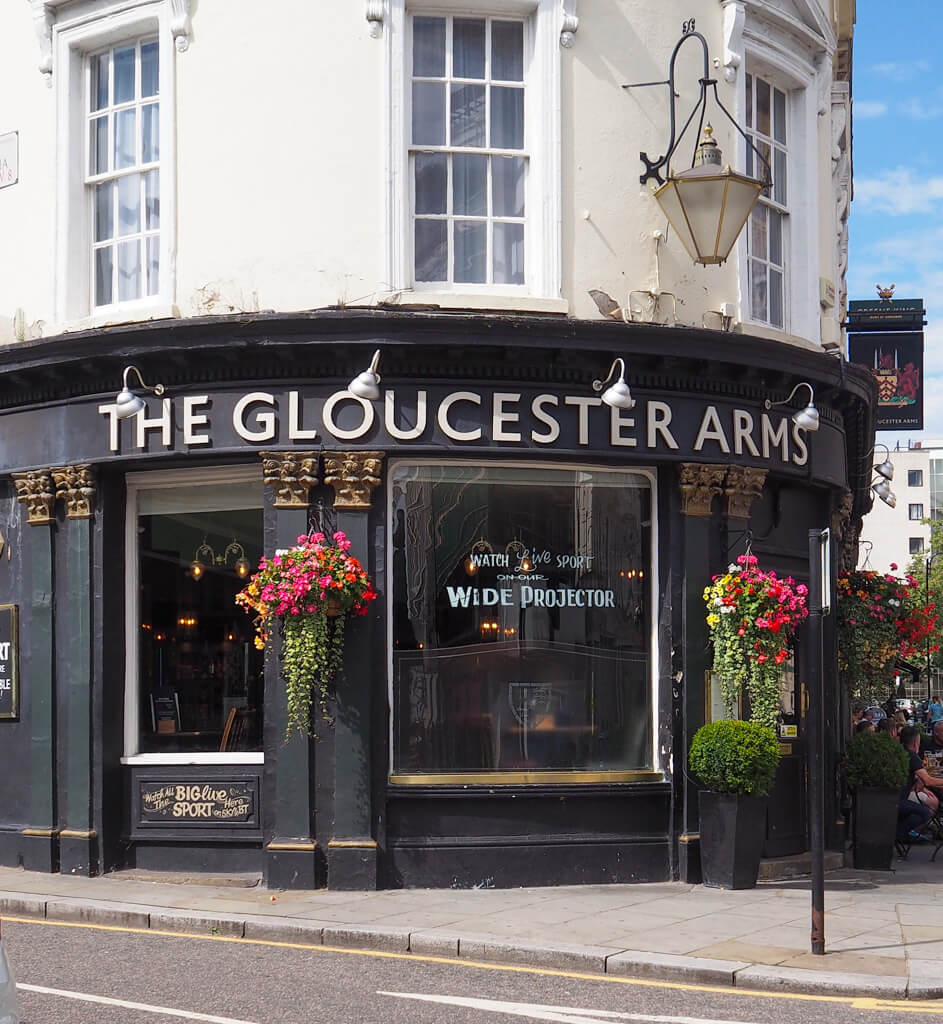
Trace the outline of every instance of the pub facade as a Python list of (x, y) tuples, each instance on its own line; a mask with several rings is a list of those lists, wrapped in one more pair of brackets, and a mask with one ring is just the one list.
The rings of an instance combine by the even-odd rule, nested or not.
[[(592, 69), (617, 53), (620, 17), (651, 29), (644, 62), (663, 67), (679, 36), (638, 3), (583, 15), (574, 3), (499, 4), (498, 16), (421, 3), (335, 4), (325, 59), (350, 88), (311, 112), (321, 129), (360, 118), (377, 130), (362, 153), (321, 154), (311, 173), (323, 193), (313, 210), (291, 158), (304, 158), (306, 139), (286, 145), (274, 115), (253, 141), (267, 168), (241, 177), (245, 231), (230, 233), (215, 216), (236, 185), (205, 180), (206, 140), (192, 119), (228, 26), (219, 14), (170, 2), (90, 2), (40, 5), (40, 73), (23, 58), (2, 73), (23, 78), (15, 182), (0, 191), (0, 212), (42, 211), (43, 188), (25, 156), (45, 145), (35, 124), (57, 123), (60, 148), (79, 162), (80, 182), (44, 181), (58, 207), (49, 235), (29, 234), (39, 276), (7, 255), (2, 265), (10, 317), (0, 367), (0, 863), (89, 875), (123, 868), (260, 873), (270, 887), (498, 886), (698, 878), (697, 788), (684, 769), (694, 731), (720, 711), (710, 668), (703, 591), (711, 576), (749, 548), (769, 569), (808, 578), (808, 530), (830, 526), (849, 560), (867, 506), (875, 385), (835, 354), (842, 309), (844, 211), (833, 202), (850, 140), (844, 128), (851, 24), (845, 4), (811, 4), (803, 26), (751, 2), (719, 5), (697, 27), (727, 63), (722, 85), (749, 136), (766, 146), (780, 175), (723, 267), (694, 266), (643, 190), (612, 191), (607, 175), (624, 153), (660, 143), (634, 103), (618, 139), (584, 139), (609, 91)], [(379, 592), (367, 615), (349, 620), (342, 669), (308, 736), (285, 733), (287, 706), (278, 653), (255, 648), (252, 620), (234, 601), (257, 564), (312, 533), (344, 532)], [(781, 696), (783, 759), (767, 826), (768, 857), (806, 849), (803, 776), (806, 658), (801, 639)], [(765, 38), (799, 40), (797, 67), (775, 68)], [(828, 693), (829, 758), (840, 758), (841, 694)], [(815, 179), (819, 203), (790, 206), (785, 181)], [(382, 163), (410, 176), (404, 199), (373, 176)], [(260, 202), (274, 212), (291, 195), (298, 223), (254, 220)], [(356, 83), (358, 67), (390, 99), (389, 118)], [(531, 121), (545, 111), (559, 122), (560, 138), (538, 139)], [(831, 793), (829, 842), (843, 842), (838, 792)], [(67, 251), (87, 242), (89, 266), (76, 273)], [(222, 124), (250, 93), (236, 81)], [(4, 12), (5, 39), (30, 19)], [(814, 400), (818, 430), (794, 415)], [(367, 372), (377, 392), (366, 398), (354, 385)], [(631, 394), (610, 402), (610, 382)], [(291, 59), (283, 74), (305, 81)]]

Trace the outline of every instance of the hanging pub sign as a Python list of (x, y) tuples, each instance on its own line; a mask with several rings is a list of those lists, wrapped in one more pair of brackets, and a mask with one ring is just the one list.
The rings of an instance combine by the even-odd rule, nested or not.
[(878, 386), (878, 399), (876, 420), (876, 430), (923, 429), (923, 381), (924, 339), (922, 331), (854, 334), (849, 334), (848, 360), (868, 369), (876, 379)]
[(0, 609), (0, 720), (16, 720), (19, 716), (18, 663), (17, 605), (2, 605)]
[(887, 288), (878, 287), (878, 300), (854, 300), (848, 303), (847, 325), (848, 343), (848, 361), (860, 365), (871, 372), (878, 384), (878, 402), (876, 416), (876, 430), (923, 430), (924, 344), (923, 327), (926, 323), (923, 299), (894, 299), (894, 284)]

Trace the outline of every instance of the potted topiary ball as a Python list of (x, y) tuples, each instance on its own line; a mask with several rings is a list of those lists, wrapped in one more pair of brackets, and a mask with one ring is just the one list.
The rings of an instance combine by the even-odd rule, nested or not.
[(851, 739), (846, 750), (845, 777), (853, 792), (853, 848), (854, 868), (890, 871), (897, 829), (898, 807), (909, 772), (909, 759), (902, 743), (885, 733), (861, 733)]
[(704, 885), (728, 889), (755, 887), (766, 831), (766, 797), (773, 783), (780, 757), (779, 744), (772, 729), (750, 722), (735, 720), (721, 720), (706, 724), (694, 735), (689, 756), (689, 768), (706, 788), (699, 793), (701, 867)]

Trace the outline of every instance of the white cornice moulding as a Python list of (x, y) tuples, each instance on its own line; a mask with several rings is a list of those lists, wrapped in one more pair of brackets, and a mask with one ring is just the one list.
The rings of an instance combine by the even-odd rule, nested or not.
[[(53, 70), (52, 37), (58, 10), (64, 7), (70, 0), (27, 0), (32, 10), (35, 29), (40, 50), (39, 70), (46, 80), (47, 86), (51, 86)], [(160, 0), (169, 6), (170, 16), (169, 22), (175, 45), (179, 53), (188, 50), (192, 30), (190, 18), (192, 0)], [(99, 17), (104, 18), (116, 11), (153, 4), (154, 0), (105, 0), (99, 6)]]
[(574, 44), (579, 25), (579, 19), (577, 14), (578, 0), (562, 0), (562, 18), (560, 44), (565, 48), (571, 48)]

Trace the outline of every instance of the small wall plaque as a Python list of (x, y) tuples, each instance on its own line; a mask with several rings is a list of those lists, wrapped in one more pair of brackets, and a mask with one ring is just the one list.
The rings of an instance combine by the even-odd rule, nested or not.
[(14, 720), (19, 718), (18, 663), (18, 621), (16, 605), (1, 605), (0, 610), (0, 720)]

